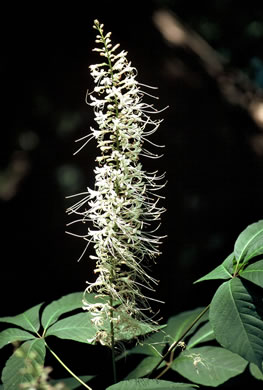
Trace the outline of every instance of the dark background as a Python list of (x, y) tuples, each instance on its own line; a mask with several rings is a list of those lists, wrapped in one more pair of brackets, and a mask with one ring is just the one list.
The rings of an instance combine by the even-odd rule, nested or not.
[[(65, 234), (65, 227), (69, 220), (64, 211), (71, 204), (65, 197), (93, 185), (94, 161), (97, 151), (93, 141), (80, 153), (73, 157), (76, 146), (74, 140), (86, 134), (94, 123), (92, 109), (85, 104), (85, 90), (94, 88), (88, 67), (101, 59), (92, 51), (96, 32), (91, 28), (95, 17), (105, 24), (105, 31), (112, 31), (112, 40), (130, 53), (128, 57), (138, 70), (140, 82), (159, 87), (157, 108), (170, 107), (162, 113), (164, 121), (153, 140), (166, 145), (164, 157), (158, 161), (143, 161), (146, 168), (167, 172), (166, 200), (162, 203), (168, 210), (164, 216), (161, 232), (168, 235), (162, 247), (163, 254), (152, 268), (152, 275), (161, 281), (155, 295), (166, 302), (161, 308), (161, 315), (166, 321), (168, 316), (209, 304), (217, 286), (217, 281), (194, 285), (194, 281), (223, 261), (232, 250), (237, 235), (249, 224), (261, 219), (263, 214), (262, 194), (263, 152), (262, 118), (254, 108), (262, 102), (263, 70), (263, 5), (255, 1), (202, 1), (187, 0), (155, 1), (115, 1), (76, 3), (55, 9), (45, 3), (29, 7), (1, 8), (1, 108), (0, 201), (2, 264), (1, 281), (2, 315), (15, 315), (42, 301), (48, 302), (70, 292), (85, 290), (85, 281), (92, 277), (93, 264), (86, 259), (76, 261), (82, 250), (82, 242)], [(183, 42), (167, 42), (152, 18), (161, 9), (172, 11), (175, 19), (183, 24), (183, 31), (187, 33)], [(246, 376), (234, 379), (224, 386), (233, 388), (247, 381), (256, 388), (257, 381)], [(66, 348), (69, 360), (79, 347), (85, 357), (86, 346), (74, 346), (69, 342)], [(201, 39), (201, 46), (193, 44)]]

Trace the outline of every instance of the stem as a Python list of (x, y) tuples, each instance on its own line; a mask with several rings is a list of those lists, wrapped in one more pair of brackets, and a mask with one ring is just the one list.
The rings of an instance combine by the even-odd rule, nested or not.
[(92, 390), (92, 388), (90, 387), (85, 383), (75, 374), (69, 369), (66, 365), (56, 354), (49, 346), (45, 343), (46, 346), (51, 353), (58, 361), (70, 374), (72, 376), (81, 384), (86, 388), (89, 390)]
[(165, 364), (167, 365), (166, 366), (160, 374), (157, 375), (155, 379), (159, 379), (161, 377), (169, 370), (174, 358), (174, 354), (175, 350), (176, 349), (172, 350), (170, 355), (169, 362)]
[[(184, 338), (187, 334), (192, 328), (199, 320), (208, 310), (210, 306), (210, 303), (196, 318), (186, 329), (183, 333), (179, 340), (175, 341), (169, 348), (165, 355), (164, 355), (148, 376), (152, 375), (152, 373), (156, 370), (157, 370), (160, 365), (167, 357), (170, 353), (173, 353), (173, 350), (178, 346), (179, 342), (183, 341)], [(173, 360), (174, 359), (170, 359), (169, 363), (167, 363), (167, 367), (158, 375), (158, 378), (162, 376), (170, 367)]]
[[(111, 348), (112, 360), (113, 378), (114, 383), (117, 383), (116, 364), (115, 357), (114, 345), (115, 347), (115, 337), (113, 319), (113, 309), (112, 309), (111, 309), (110, 314), (111, 320), (110, 318), (111, 330)], [(113, 304), (113, 300), (111, 296), (110, 298), (110, 302), (111, 308), (112, 308)]]

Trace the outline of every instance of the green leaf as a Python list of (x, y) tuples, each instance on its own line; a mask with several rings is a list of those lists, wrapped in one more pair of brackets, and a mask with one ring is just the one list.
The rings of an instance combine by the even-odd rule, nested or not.
[(216, 387), (231, 378), (242, 373), (247, 365), (247, 361), (242, 358), (238, 355), (219, 347), (206, 346), (198, 348), (193, 348), (190, 350), (186, 350), (181, 353), (178, 358), (176, 358), (172, 364), (171, 368), (189, 380), (199, 384), (212, 387)]
[(247, 286), (238, 278), (233, 278), (232, 280), (225, 282), (218, 288), (212, 300), (210, 310), (210, 321), (217, 340), (222, 346), (233, 352), (237, 353), (244, 358), (260, 367), (263, 359), (263, 331), (262, 308), (262, 294), (258, 295), (258, 287), (251, 288)]
[[(80, 342), (87, 343), (94, 343), (96, 338), (97, 328), (93, 324), (91, 320), (94, 317), (88, 312), (83, 312), (58, 321), (47, 329), (46, 337), (52, 335), (64, 339), (69, 339)], [(127, 340), (158, 330), (164, 326), (157, 326), (142, 322), (134, 319), (125, 313), (119, 313), (116, 311), (120, 319), (114, 330), (115, 332), (115, 341)], [(101, 330), (110, 333), (110, 318), (107, 323), (105, 322)]]
[(213, 340), (215, 339), (214, 333), (212, 328), (210, 322), (205, 323), (200, 329), (197, 330), (187, 343), (187, 349), (188, 349), (192, 348), (198, 344)]
[(196, 281), (193, 283), (196, 283), (207, 280), (222, 279), (229, 279), (232, 277), (233, 265), (234, 255), (232, 252), (224, 261), (223, 263), (218, 266), (213, 270), (207, 274)]
[(23, 313), (20, 314), (15, 316), (6, 317), (2, 317), (0, 318), (0, 322), (4, 322), (13, 324), (30, 331), (37, 333), (40, 327), (39, 315), (39, 311), (42, 304), (43, 303), (41, 303), (29, 309)]
[(241, 277), (252, 282), (260, 287), (263, 287), (263, 259), (252, 264), (249, 264), (240, 274)]
[(18, 341), (27, 340), (34, 338), (34, 337), (32, 334), (20, 329), (16, 328), (8, 328), (0, 333), (0, 348), (1, 348), (8, 344)]
[[(168, 320), (168, 323), (166, 328), (165, 331), (169, 337), (169, 343), (171, 344), (176, 341), (179, 341), (181, 338), (186, 329), (195, 321), (198, 316), (203, 310), (203, 308), (198, 308), (193, 310), (184, 312), (172, 317)], [(187, 335), (188, 335), (192, 334), (195, 330), (197, 326), (199, 326), (202, 322), (207, 321), (208, 317), (208, 316), (207, 312), (205, 315), (201, 317), (199, 321), (194, 325), (188, 333)]]
[(240, 234), (235, 243), (234, 249), (234, 253), (237, 263), (237, 264), (242, 263), (247, 263), (250, 259), (263, 253), (263, 219), (257, 222), (250, 225)]
[(45, 330), (51, 325), (63, 314), (74, 310), (82, 307), (83, 305), (82, 301), (83, 297), (83, 292), (77, 292), (64, 296), (59, 299), (54, 301), (47, 306), (45, 308), (42, 314), (42, 320), (41, 318), (42, 326), (43, 326)]
[(192, 384), (178, 383), (163, 380), (149, 379), (144, 378), (142, 379), (134, 379), (122, 381), (111, 386), (106, 389), (107, 390), (166, 390), (175, 389), (179, 390), (184, 389), (191, 390), (198, 386)]
[[(63, 390), (73, 390), (79, 387), (80, 386), (82, 386), (75, 378), (71, 377), (69, 378), (64, 378), (60, 379), (52, 380), (49, 381), (50, 385), (54, 386), (58, 384), (63, 384), (64, 386), (58, 389)], [(85, 383), (86, 383), (91, 380), (95, 376), (79, 376), (79, 380), (80, 379)]]
[(67, 339), (76, 341), (84, 343), (91, 343), (90, 340), (95, 338), (97, 330), (96, 329), (91, 321), (92, 317), (90, 313), (84, 312), (85, 313), (80, 313), (66, 318), (59, 321), (49, 327), (46, 333), (46, 337), (52, 335), (62, 339)]
[(35, 372), (38, 372), (39, 367), (43, 367), (44, 363), (46, 347), (45, 349), (45, 343), (43, 339), (36, 339), (34, 340), (27, 341), (21, 345), (7, 361), (2, 373), (2, 380), (5, 390), (15, 390), (20, 388), (20, 384), (33, 380), (34, 376), (31, 374), (23, 372), (26, 368), (26, 359), (30, 360), (30, 362)]
[[(131, 371), (125, 378), (126, 380), (131, 379), (139, 378), (147, 375), (152, 372), (152, 370), (156, 367), (159, 362), (161, 358), (159, 357), (148, 356), (141, 361), (134, 370)], [(166, 364), (163, 361), (159, 367), (162, 367)]]
[(252, 376), (254, 376), (256, 379), (261, 380), (263, 381), (263, 363), (262, 365), (262, 369), (260, 370), (255, 364), (251, 363), (249, 365), (249, 370)]

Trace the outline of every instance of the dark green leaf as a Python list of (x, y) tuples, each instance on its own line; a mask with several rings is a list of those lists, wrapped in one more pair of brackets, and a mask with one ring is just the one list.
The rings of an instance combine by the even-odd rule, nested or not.
[(261, 287), (263, 287), (263, 259), (252, 264), (249, 264), (240, 274), (241, 277), (252, 282), (253, 283)]
[(2, 381), (4, 385), (4, 390), (16, 390), (20, 388), (20, 384), (24, 383), (29, 382), (35, 378), (32, 374), (22, 372), (27, 368), (25, 359), (29, 360), (35, 373), (39, 372), (39, 367), (43, 367), (44, 363), (46, 347), (45, 349), (45, 343), (43, 339), (36, 339), (34, 340), (27, 341), (21, 345), (7, 361), (2, 373)]
[(51, 325), (63, 314), (74, 310), (82, 307), (83, 305), (82, 301), (83, 297), (83, 292), (77, 292), (64, 296), (59, 299), (54, 301), (47, 306), (46, 307), (43, 312), (41, 321), (43, 326), (45, 330)]
[(184, 389), (191, 390), (198, 386), (192, 384), (178, 383), (163, 380), (149, 379), (143, 378), (145, 379), (134, 379), (122, 381), (107, 388), (106, 390), (166, 390), (175, 389), (179, 390)]
[(235, 243), (234, 249), (234, 253), (237, 264), (242, 263), (247, 263), (250, 259), (263, 253), (263, 219), (257, 222), (250, 225), (240, 234)]
[(27, 330), (32, 331), (35, 333), (37, 333), (40, 327), (39, 315), (39, 311), (42, 304), (43, 303), (41, 303), (29, 309), (23, 313), (20, 314), (15, 316), (6, 317), (2, 317), (0, 318), (0, 322), (4, 322), (13, 324), (21, 327)]
[(216, 387), (231, 378), (242, 373), (247, 365), (247, 361), (239, 356), (223, 348), (207, 346), (208, 347), (192, 348), (192, 349), (183, 351), (174, 361), (171, 368), (189, 380), (199, 384), (212, 387)]
[(210, 312), (210, 321), (217, 340), (222, 346), (238, 354), (249, 361), (261, 367), (263, 356), (263, 331), (262, 308), (262, 296), (257, 296), (258, 288), (250, 289), (238, 277), (223, 283), (216, 292), (211, 303)]
[(92, 317), (90, 313), (84, 312), (66, 318), (58, 321), (54, 324), (49, 327), (46, 333), (46, 337), (52, 335), (62, 339), (67, 339), (76, 341), (84, 343), (91, 343), (94, 338), (95, 338), (97, 330), (96, 329), (91, 321)]
[(17, 341), (28, 340), (34, 338), (34, 337), (32, 334), (20, 329), (16, 328), (8, 328), (0, 333), (0, 348), (8, 344), (13, 343)]
[(229, 279), (232, 277), (233, 265), (234, 255), (232, 252), (224, 261), (223, 263), (218, 266), (213, 270), (207, 274), (196, 281), (193, 283), (196, 283), (207, 280), (222, 279)]

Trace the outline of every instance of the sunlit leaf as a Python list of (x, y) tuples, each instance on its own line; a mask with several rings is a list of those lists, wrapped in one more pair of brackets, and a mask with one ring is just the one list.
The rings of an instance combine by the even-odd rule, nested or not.
[(260, 367), (263, 359), (263, 327), (262, 304), (262, 294), (258, 295), (258, 287), (255, 286), (254, 289), (248, 286), (238, 278), (234, 278), (229, 281), (223, 283), (216, 292), (211, 303), (210, 312), (210, 321), (217, 340), (222, 346), (233, 352), (237, 353), (244, 358)]
[(20, 314), (15, 316), (3, 317), (0, 318), (0, 322), (4, 322), (13, 324), (21, 327), (27, 330), (32, 331), (35, 333), (39, 330), (40, 326), (39, 313), (40, 308), (43, 304), (41, 303), (29, 309), (23, 313)]
[(193, 349), (183, 351), (173, 362), (171, 368), (189, 380), (199, 384), (212, 387), (216, 387), (231, 378), (242, 373), (247, 365), (247, 361), (238, 355), (220, 347), (205, 346), (198, 348), (191, 348)]

